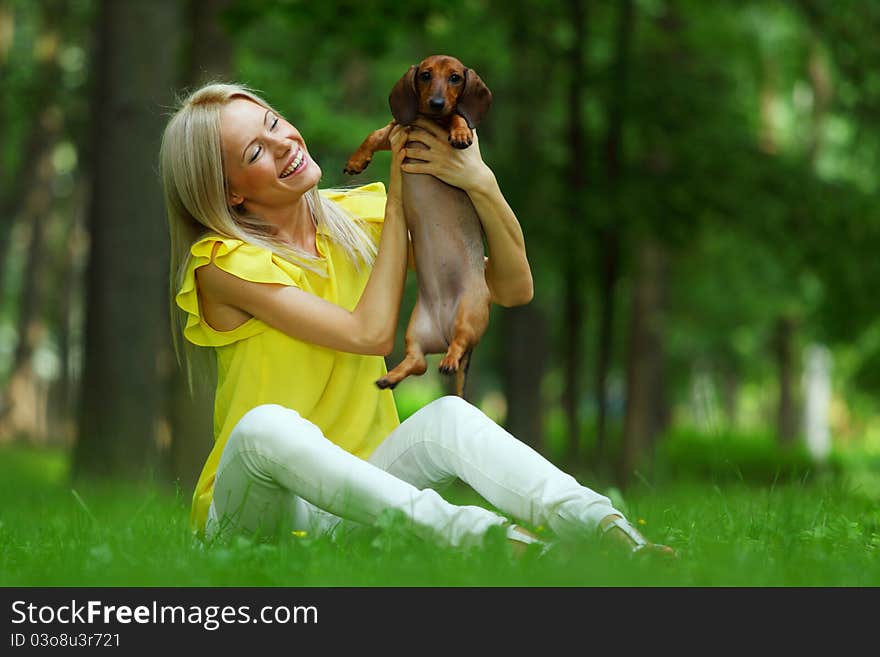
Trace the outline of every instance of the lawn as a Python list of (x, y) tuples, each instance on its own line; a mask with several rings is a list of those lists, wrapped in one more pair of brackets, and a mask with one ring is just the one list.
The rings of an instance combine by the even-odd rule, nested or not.
[[(743, 480), (679, 480), (658, 484), (645, 483), (627, 492), (624, 509), (650, 538), (671, 544), (681, 555), (675, 564), (631, 561), (592, 542), (559, 545), (543, 556), (532, 550), (520, 559), (513, 559), (502, 536), (490, 535), (483, 550), (442, 549), (416, 540), (394, 521), (341, 544), (307, 536), (271, 543), (254, 543), (241, 538), (224, 545), (205, 546), (192, 539), (187, 528), (189, 495), (165, 489), (102, 485), (69, 486), (64, 452), (9, 446), (0, 449), (0, 586), (664, 586), (880, 586), (880, 487), (877, 472), (863, 467), (808, 477), (781, 476), (771, 483), (754, 484)], [(470, 490), (458, 485), (445, 494), (456, 502), (480, 503)]]

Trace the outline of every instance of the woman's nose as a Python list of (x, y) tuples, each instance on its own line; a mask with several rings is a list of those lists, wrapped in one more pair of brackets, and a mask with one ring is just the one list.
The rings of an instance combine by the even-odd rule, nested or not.
[(270, 135), (269, 142), (272, 151), (276, 157), (280, 157), (286, 154), (291, 149), (291, 143), (288, 139), (278, 136)]

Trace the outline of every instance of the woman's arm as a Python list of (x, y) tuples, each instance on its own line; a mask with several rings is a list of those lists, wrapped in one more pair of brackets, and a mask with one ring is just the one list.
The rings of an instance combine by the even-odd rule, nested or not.
[(392, 160), (384, 223), (375, 262), (359, 302), (352, 312), (296, 287), (247, 281), (225, 272), (212, 262), (197, 271), (200, 292), (212, 301), (237, 308), (294, 338), (336, 350), (364, 354), (387, 355), (392, 349), (406, 273), (408, 240), (400, 193), (400, 165), (404, 156), (402, 146), (408, 137), (408, 129), (400, 127), (391, 132)]
[(504, 306), (515, 306), (529, 303), (533, 297), (533, 282), (521, 227), (514, 213), (503, 196), (493, 172), (482, 160), (475, 130), (473, 144), (466, 149), (456, 149), (438, 135), (437, 125), (418, 119), (415, 124), (426, 132), (415, 131), (410, 140), (423, 142), (429, 150), (409, 150), (409, 157), (423, 161), (403, 164), (401, 169), (407, 173), (424, 173), (433, 175), (447, 183), (465, 191), (471, 200), (481, 221), (487, 244), (486, 280), (494, 302)]

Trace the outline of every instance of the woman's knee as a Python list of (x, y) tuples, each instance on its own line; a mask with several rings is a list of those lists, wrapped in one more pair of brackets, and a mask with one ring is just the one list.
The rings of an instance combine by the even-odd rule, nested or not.
[(497, 433), (488, 429), (498, 428), (497, 424), (477, 407), (458, 396), (449, 395), (439, 398), (424, 407), (425, 414), (421, 418), (422, 424), (431, 427), (427, 434), (434, 440), (455, 441), (465, 436), (473, 437), (477, 433), (484, 436), (491, 436)]
[(235, 448), (264, 453), (287, 452), (306, 449), (312, 444), (326, 439), (318, 427), (301, 416), (295, 410), (276, 404), (265, 404), (254, 407), (244, 414), (231, 433), (227, 446)]
[(447, 395), (433, 401), (428, 406), (438, 413), (449, 416), (456, 415), (467, 415), (476, 414), (483, 415), (481, 410), (461, 397), (453, 395)]

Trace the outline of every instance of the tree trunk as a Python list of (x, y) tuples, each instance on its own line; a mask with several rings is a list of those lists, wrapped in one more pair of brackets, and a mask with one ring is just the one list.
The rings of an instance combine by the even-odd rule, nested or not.
[(723, 369), (721, 373), (721, 389), (722, 405), (728, 430), (735, 430), (738, 423), (739, 379), (736, 372), (731, 365)]
[(608, 442), (607, 435), (607, 381), (612, 362), (614, 321), (615, 317), (615, 297), (620, 268), (620, 234), (618, 228), (610, 227), (600, 231), (597, 241), (599, 248), (596, 261), (599, 265), (598, 342), (596, 357), (596, 378), (595, 382), (597, 405), (597, 460), (600, 464), (604, 462)]
[(544, 450), (544, 406), (541, 394), (541, 385), (546, 369), (548, 351), (546, 323), (542, 314), (535, 306), (528, 305), (504, 310), (504, 321), (502, 326), (505, 356), (502, 362), (504, 393), (507, 400), (507, 412), (505, 426), (509, 432), (538, 451)]
[(583, 366), (583, 337), (585, 320), (582, 265), (576, 233), (582, 230), (584, 223), (584, 203), (588, 170), (587, 147), (583, 116), (583, 94), (585, 86), (585, 50), (587, 18), (584, 0), (569, 0), (569, 16), (574, 29), (574, 36), (571, 49), (568, 53), (571, 73), (568, 95), (568, 136), (569, 150), (568, 195), (571, 201), (568, 211), (570, 228), (574, 233), (566, 246), (564, 272), (563, 354), (564, 384), (562, 399), (568, 431), (568, 451), (566, 460), (573, 464), (578, 461), (581, 439), (581, 427), (579, 407), (582, 394), (580, 373)]
[(87, 183), (81, 178), (78, 182), (70, 205), (71, 215), (63, 244), (61, 270), (56, 279), (60, 291), (59, 307), (56, 321), (59, 365), (59, 374), (50, 391), (49, 410), (49, 432), (64, 444), (71, 444), (75, 437), (75, 430), (78, 384), (78, 371), (72, 367), (72, 358), (82, 341), (82, 308), (84, 263), (87, 252), (87, 237), (84, 218), (86, 201)]
[[(44, 329), (44, 323), (40, 312), (47, 272), (44, 261), (45, 241), (45, 225), (48, 219), (47, 215), (51, 208), (52, 199), (43, 191), (33, 191), (33, 210), (26, 213), (31, 229), (28, 247), (28, 254), (23, 274), (23, 279), (18, 306), (19, 312), (17, 327), (17, 343), (13, 359), (12, 372), (29, 364)], [(40, 177), (44, 184), (48, 184), (50, 176), (46, 175)]]
[[(544, 445), (544, 406), (541, 394), (541, 385), (546, 371), (549, 348), (544, 312), (536, 301), (526, 306), (500, 310), (496, 316), (499, 327), (498, 367), (507, 408), (505, 426), (509, 432), (539, 451)], [(517, 82), (506, 91), (511, 101), (506, 107), (501, 107), (492, 124), (496, 133), (506, 130), (518, 135), (515, 152), (535, 152), (540, 148), (533, 127), (535, 107), (534, 89), (544, 73), (541, 66), (547, 59), (547, 53), (530, 38), (536, 7), (527, 3), (514, 3), (505, 9), (510, 31), (508, 36), (510, 48), (518, 52), (521, 59)], [(508, 192), (508, 199), (522, 221), (524, 233), (529, 234), (529, 219), (535, 216), (538, 209), (534, 195), (527, 192), (528, 182), (515, 158), (511, 156), (499, 161), (499, 178), (513, 181)], [(503, 127), (501, 122), (505, 117), (508, 122)]]
[(44, 286), (45, 270), (41, 267), (43, 260), (41, 256), (44, 245), (43, 215), (34, 216), (23, 275), (24, 279), (19, 296), (19, 315), (17, 325), (16, 345), (11, 370), (2, 392), (0, 403), (0, 435), (41, 442), (46, 436), (39, 435), (45, 410), (39, 400), (41, 396), (38, 392), (40, 385), (32, 366), (32, 357), (36, 347), (45, 332), (45, 325), (39, 312)]
[(181, 18), (176, 1), (105, 0), (100, 4), (94, 134), (94, 172), (90, 214), (90, 254), (87, 278), (87, 311), (83, 387), (78, 439), (73, 458), (73, 476), (94, 475), (143, 479), (155, 471), (158, 463), (157, 434), (163, 398), (158, 362), (167, 341), (167, 288), (168, 250), (161, 190), (155, 174), (155, 162), (170, 95), (178, 79), (175, 72)]
[(191, 491), (194, 487), (205, 460), (212, 449), (214, 440), (213, 423), (214, 391), (216, 384), (216, 363), (212, 356), (207, 367), (202, 370), (204, 377), (193, 382), (192, 397), (187, 385), (185, 373), (176, 365), (172, 351), (167, 349), (168, 366), (171, 371), (167, 377), (168, 403), (167, 412), (170, 435), (170, 442), (167, 455), (167, 466), (170, 477), (184, 490)]
[[(172, 344), (165, 343), (163, 361), (167, 366), (167, 413), (170, 444), (166, 455), (167, 468), (171, 478), (186, 491), (194, 487), (205, 460), (213, 445), (213, 415), (216, 380), (216, 364), (213, 354), (205, 355), (205, 367), (195, 369), (205, 379), (194, 381), (192, 395), (188, 389), (185, 371), (176, 365)], [(231, 5), (231, 0), (189, 0), (189, 25), (190, 43), (185, 85), (195, 87), (207, 82), (228, 80), (232, 74), (232, 42), (220, 25), (220, 15)]]
[(221, 19), (223, 12), (232, 5), (233, 0), (189, 0), (189, 32), (191, 36), (189, 51), (189, 64), (187, 74), (188, 84), (194, 86), (203, 84), (210, 81), (227, 81), (233, 72), (233, 56), (232, 41), (222, 26)]
[(813, 101), (808, 147), (808, 157), (814, 169), (823, 145), (823, 129), (827, 113), (833, 97), (832, 76), (819, 39), (815, 34), (810, 37), (810, 46), (808, 60), (808, 71), (812, 93)]
[[(63, 121), (63, 114), (56, 104), (61, 86), (61, 71), (58, 58), (62, 43), (61, 29), (67, 17), (67, 4), (58, 0), (48, 0), (39, 8), (41, 28), (39, 40), (43, 47), (34, 49), (38, 67), (31, 87), (24, 92), (29, 97), (20, 100), (36, 108), (28, 136), (23, 145), (23, 155), (19, 169), (15, 171), (6, 171), (4, 163), (0, 163), (0, 290), (4, 290), (6, 263), (11, 235), (15, 223), (26, 210), (26, 205), (33, 202), (31, 195), (32, 190), (22, 189), (23, 182), (41, 180), (41, 170), (47, 166), (50, 152), (58, 138)], [(14, 122), (7, 118), (7, 105), (4, 101), (0, 106), (0, 140), (6, 139), (9, 130), (15, 129)], [(0, 13), (0, 30), (7, 24), (10, 31), (15, 28), (11, 9), (4, 8)], [(44, 194), (48, 194), (49, 185), (31, 184)], [(0, 79), (3, 79), (7, 64), (4, 60), (0, 73)], [(11, 39), (4, 49), (11, 45)]]
[(23, 197), (21, 218), (30, 228), (27, 253), (18, 300), (18, 316), (15, 348), (9, 376), (0, 398), (0, 435), (21, 437), (42, 442), (46, 440), (46, 381), (40, 380), (33, 368), (33, 355), (46, 331), (43, 308), (51, 268), (45, 255), (46, 228), (54, 200), (49, 191), (54, 170), (51, 161), (51, 151), (60, 131), (60, 122), (56, 121), (44, 128), (48, 135), (43, 153), (37, 160), (35, 175)]
[(798, 430), (798, 415), (794, 392), (796, 364), (794, 358), (794, 339), (796, 328), (795, 319), (783, 315), (777, 321), (774, 338), (774, 348), (778, 371), (779, 393), (777, 412), (777, 432), (780, 442), (784, 445), (791, 445), (795, 442)]
[(664, 248), (655, 242), (645, 242), (636, 251), (636, 269), (633, 283), (627, 371), (627, 395), (623, 437), (623, 455), (620, 473), (621, 484), (626, 485), (637, 470), (650, 462), (655, 439), (666, 423), (668, 416), (665, 396), (663, 331), (667, 273), (667, 256)]
[(565, 415), (568, 435), (566, 461), (571, 464), (578, 463), (581, 444), (581, 428), (579, 408), (581, 396), (581, 372), (583, 357), (582, 349), (584, 317), (584, 302), (579, 272), (574, 264), (569, 260), (564, 272), (564, 279), (563, 348), (564, 388), (562, 394), (562, 403)]
[(606, 193), (608, 200), (608, 214), (597, 236), (599, 252), (597, 259), (599, 270), (599, 330), (596, 368), (597, 422), (597, 444), (598, 460), (602, 461), (607, 443), (607, 381), (612, 361), (616, 287), (620, 275), (621, 233), (623, 218), (619, 211), (618, 200), (623, 174), (622, 136), (627, 106), (629, 67), (634, 20), (634, 4), (632, 0), (622, 0), (619, 4), (614, 63), (611, 77), (613, 85), (609, 95), (608, 126), (604, 144)]

